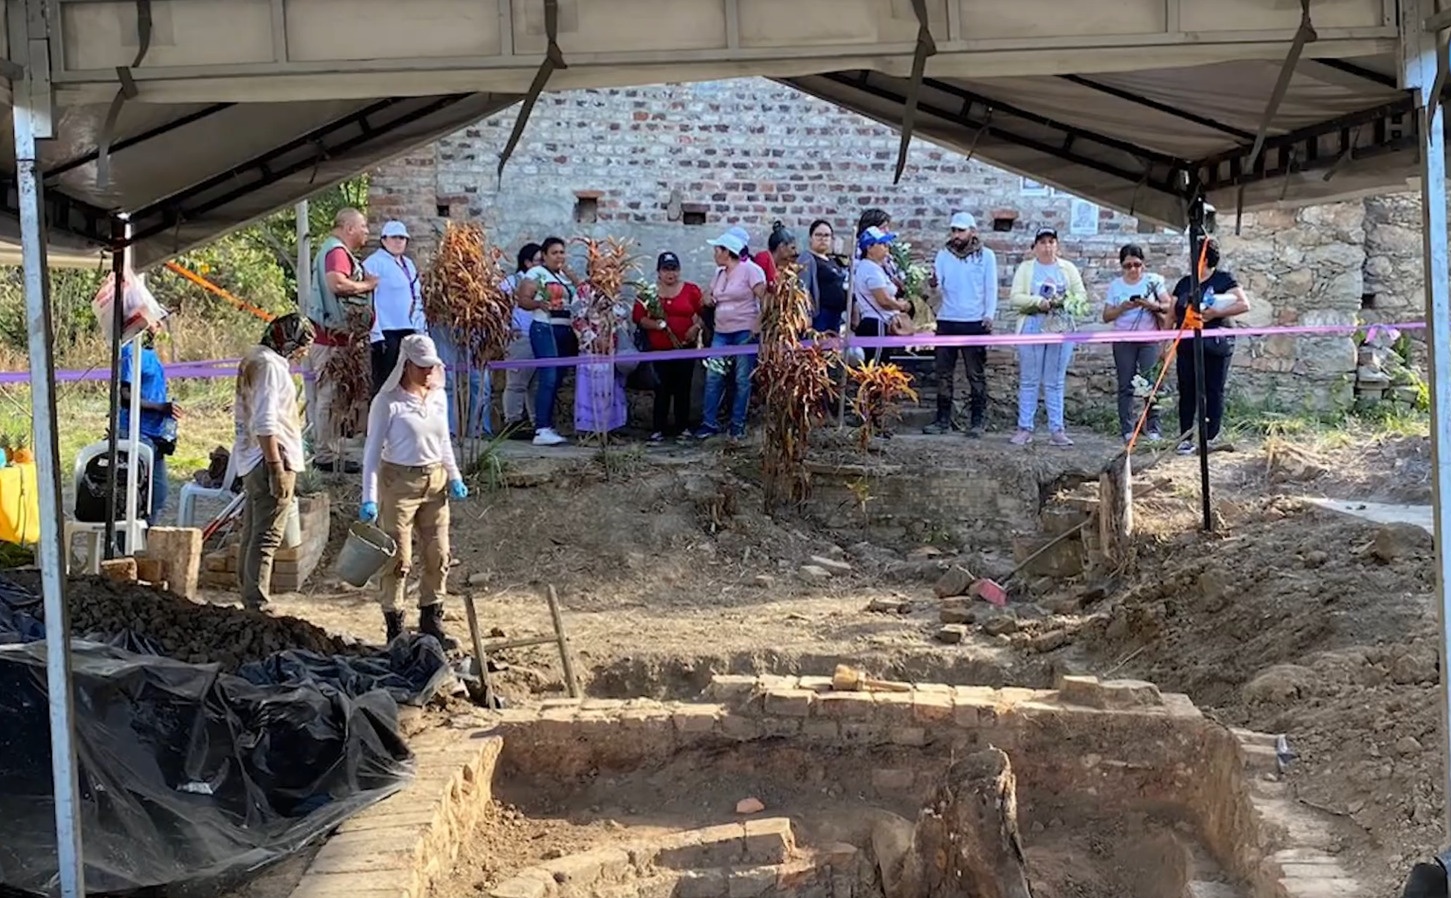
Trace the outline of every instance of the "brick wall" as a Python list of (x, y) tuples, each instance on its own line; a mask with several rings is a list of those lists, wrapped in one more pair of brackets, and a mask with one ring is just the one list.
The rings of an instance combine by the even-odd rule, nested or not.
[[(376, 219), (400, 218), (408, 224), (424, 257), (448, 219), (478, 219), (510, 254), (525, 242), (551, 235), (633, 238), (646, 268), (662, 249), (681, 255), (689, 279), (704, 280), (712, 268), (706, 241), (729, 225), (742, 224), (762, 247), (773, 221), (781, 220), (802, 238), (815, 218), (832, 220), (839, 237), (849, 236), (862, 209), (882, 206), (925, 261), (936, 250), (953, 211), (971, 211), (999, 258), (1004, 293), (1038, 226), (1055, 225), (1062, 235), (1063, 256), (1077, 263), (1096, 296), (1117, 272), (1117, 249), (1129, 240), (1146, 246), (1152, 267), (1173, 278), (1183, 271), (1183, 237), (1025, 182), (1022, 178), (921, 140), (914, 141), (901, 184), (891, 184), (899, 135), (877, 123), (764, 79), (549, 93), (542, 97), (501, 181), (496, 174), (498, 155), (516, 118), (512, 108), (384, 165), (372, 177), (371, 211)], [(1379, 198), (1301, 212), (1247, 216), (1243, 235), (1227, 247), (1227, 262), (1254, 287), (1255, 323), (1322, 323), (1352, 318), (1361, 309), (1366, 270), (1381, 285), (1382, 305), (1410, 316), (1419, 311), (1419, 277), (1400, 276), (1415, 263), (1397, 237), (1420, 226), (1415, 199)], [(1247, 345), (1238, 355), (1233, 389), (1257, 399), (1325, 407), (1348, 403), (1355, 358), (1348, 339)], [(1110, 354), (1101, 347), (1080, 347), (1070, 372), (1070, 410), (1105, 409), (1114, 384)], [(993, 353), (992, 394), (999, 418), (1009, 415), (1016, 377), (1013, 353)], [(991, 232), (988, 227), (999, 209), (1017, 214), (1011, 232)], [(1096, 234), (1073, 234), (1074, 212)]]

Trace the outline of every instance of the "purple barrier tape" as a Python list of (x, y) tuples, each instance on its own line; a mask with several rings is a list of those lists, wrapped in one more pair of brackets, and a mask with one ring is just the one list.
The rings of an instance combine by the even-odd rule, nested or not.
[[(1126, 342), (1159, 342), (1172, 339), (1175, 331), (1121, 331), (1106, 329), (1062, 334), (994, 334), (975, 336), (941, 336), (926, 334), (903, 337), (852, 337), (849, 345), (859, 348), (932, 348), (940, 346), (1010, 346), (1064, 343), (1091, 344)], [(1358, 325), (1299, 325), (1225, 329), (1227, 333), (1211, 335), (1238, 337), (1282, 336), (1336, 336), (1376, 327), (1389, 328), (1404, 331), (1425, 329), (1424, 321), (1392, 324)], [(756, 354), (756, 344), (713, 348), (620, 353), (608, 358), (613, 363), (688, 360)], [(169, 364), (165, 367), (168, 378), (209, 378), (234, 376), (241, 359), (220, 359)], [(508, 360), (489, 363), (488, 369), (506, 370), (572, 366), (601, 361), (607, 357), (578, 356), (565, 358)], [(58, 382), (109, 381), (109, 367), (55, 371)], [(0, 372), (0, 385), (24, 384), (30, 381), (29, 372)], [(294, 366), (293, 373), (312, 379), (312, 373)], [(841, 342), (833, 337), (821, 341), (828, 346)]]
[[(941, 336), (926, 334), (903, 337), (851, 337), (850, 346), (857, 348), (932, 348), (940, 346), (1010, 346), (1069, 343), (1165, 342), (1173, 338), (1175, 331), (1117, 331), (1112, 329), (1054, 334), (995, 334), (976, 336)], [(615, 363), (705, 359), (755, 354), (759, 346), (752, 344), (726, 347), (619, 353), (611, 357), (581, 356), (562, 358), (508, 360), (490, 363), (489, 369), (506, 370), (572, 366), (609, 359)], [(1352, 333), (1375, 326), (1405, 330), (1424, 329), (1424, 321), (1386, 325), (1310, 325), (1223, 329), (1224, 333), (1208, 332), (1212, 336), (1250, 337), (1267, 336), (1332, 336)], [(829, 345), (840, 341), (829, 339), (822, 342)]]

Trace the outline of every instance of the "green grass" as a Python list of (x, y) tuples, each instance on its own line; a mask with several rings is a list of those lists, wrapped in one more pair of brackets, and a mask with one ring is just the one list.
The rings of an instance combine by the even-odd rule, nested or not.
[[(173, 482), (190, 480), (193, 471), (207, 468), (210, 452), (219, 445), (230, 449), (233, 438), (232, 407), (234, 382), (229, 378), (174, 380), (171, 384), (174, 400), (185, 412), (179, 427), (177, 452), (168, 459), (168, 472)], [(57, 413), (62, 483), (68, 486), (76, 457), (84, 447), (104, 439), (109, 425), (108, 414), (109, 393), (107, 385), (100, 383), (59, 383), (57, 387)], [(32, 428), (31, 411), (31, 392), (28, 386), (0, 387), (0, 432), (30, 434)]]

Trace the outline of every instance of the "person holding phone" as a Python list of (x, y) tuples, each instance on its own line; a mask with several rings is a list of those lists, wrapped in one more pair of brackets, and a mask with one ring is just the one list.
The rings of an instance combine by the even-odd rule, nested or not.
[[(1115, 331), (1152, 331), (1161, 329), (1162, 317), (1173, 310), (1173, 300), (1162, 277), (1146, 270), (1144, 249), (1136, 244), (1126, 244), (1120, 249), (1119, 256), (1122, 273), (1107, 288), (1102, 315), (1103, 321), (1112, 324)], [(1161, 356), (1161, 342), (1126, 342), (1115, 342), (1112, 346), (1117, 378), (1118, 414), (1122, 437), (1127, 445), (1138, 421), (1141, 408), (1134, 383), (1136, 376), (1147, 380), (1151, 388), (1155, 379), (1154, 368)], [(1150, 395), (1145, 430), (1147, 438), (1153, 442), (1162, 440), (1159, 412), (1154, 398)]]

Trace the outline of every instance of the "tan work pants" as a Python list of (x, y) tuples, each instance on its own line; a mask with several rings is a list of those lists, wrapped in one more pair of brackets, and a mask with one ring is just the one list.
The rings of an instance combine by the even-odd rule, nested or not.
[[(283, 540), (289, 506), (273, 496), (267, 463), (258, 464), (242, 478), (245, 497), (239, 558), (240, 580), (244, 606), (255, 609), (266, 605), (269, 600), (274, 557)], [(295, 473), (288, 471), (281, 474), (287, 484), (287, 492), (291, 493), (295, 485)]]
[(412, 568), (414, 531), (416, 527), (424, 566), (419, 599), (419, 608), (441, 603), (445, 596), (449, 554), (449, 526), (450, 516), (447, 491), (447, 475), (442, 465), (412, 467), (383, 462), (378, 475), (379, 511), (379, 527), (397, 542), (398, 549), (395, 567), (385, 571), (381, 580), (380, 602), (385, 612), (398, 611), (405, 597), (407, 578)]
[(308, 415), (313, 427), (313, 447), (314, 463), (321, 464), (331, 463), (338, 459), (340, 434), (333, 408), (335, 391), (335, 384), (322, 373), (333, 355), (339, 351), (338, 347), (324, 346), (314, 343), (308, 346), (307, 355), (308, 368), (314, 373), (313, 388), (308, 407)]

